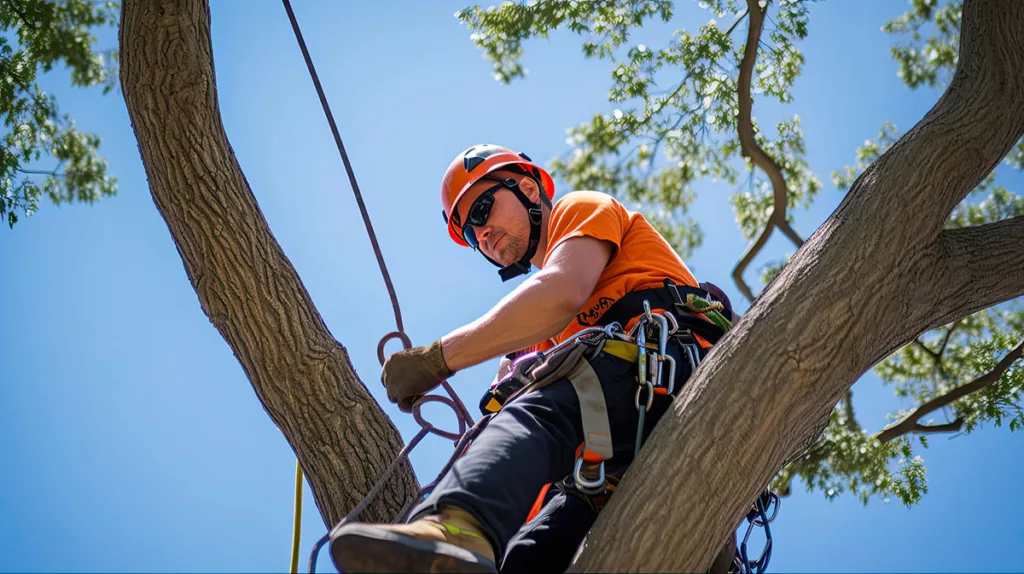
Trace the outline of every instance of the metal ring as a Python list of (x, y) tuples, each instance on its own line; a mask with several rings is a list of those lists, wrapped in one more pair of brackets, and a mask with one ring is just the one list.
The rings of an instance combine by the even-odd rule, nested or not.
[(647, 392), (646, 406), (644, 407), (645, 412), (650, 410), (653, 404), (654, 392), (653, 385), (649, 382), (642, 385), (638, 385), (635, 395), (634, 403), (637, 410), (641, 410), (640, 399), (640, 392), (646, 388)]
[(585, 493), (595, 493), (603, 490), (606, 482), (606, 477), (603, 459), (598, 465), (598, 478), (593, 481), (585, 479), (582, 475), (582, 469), (583, 459), (581, 455), (576, 461), (573, 473), (573, 478), (576, 483), (577, 488)]

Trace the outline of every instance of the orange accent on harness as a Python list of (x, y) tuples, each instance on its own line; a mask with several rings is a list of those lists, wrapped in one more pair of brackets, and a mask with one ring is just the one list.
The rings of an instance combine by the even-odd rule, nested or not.
[(524, 523), (529, 522), (538, 515), (544, 504), (544, 500), (551, 485), (550, 483), (544, 485), (541, 489)]

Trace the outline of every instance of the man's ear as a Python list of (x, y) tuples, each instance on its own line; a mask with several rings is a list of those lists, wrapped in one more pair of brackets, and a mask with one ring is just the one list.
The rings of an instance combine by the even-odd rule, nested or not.
[(519, 182), (519, 187), (532, 203), (539, 203), (541, 190), (537, 183), (530, 176), (522, 176)]

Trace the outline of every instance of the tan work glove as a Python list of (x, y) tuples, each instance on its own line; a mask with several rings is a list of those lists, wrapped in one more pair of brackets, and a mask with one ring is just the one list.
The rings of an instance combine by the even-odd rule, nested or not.
[(437, 340), (428, 347), (416, 347), (394, 353), (385, 362), (382, 369), (381, 378), (390, 401), (397, 404), (402, 411), (407, 413), (412, 412), (412, 406), (420, 397), (439, 385), (443, 381), (454, 374), (445, 363), (442, 352), (441, 341)]

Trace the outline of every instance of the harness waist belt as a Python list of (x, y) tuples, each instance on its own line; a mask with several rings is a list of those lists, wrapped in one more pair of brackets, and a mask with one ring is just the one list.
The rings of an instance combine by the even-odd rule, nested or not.
[(630, 292), (620, 298), (596, 321), (595, 325), (603, 327), (613, 322), (619, 322), (624, 328), (630, 320), (644, 312), (643, 303), (646, 299), (652, 309), (663, 309), (671, 311), (676, 318), (681, 328), (687, 329), (714, 345), (725, 333), (722, 328), (682, 306), (682, 300), (677, 301), (675, 291), (682, 297), (691, 294), (709, 301), (716, 299), (706, 290), (688, 286), (678, 286), (667, 280), (667, 286)]

